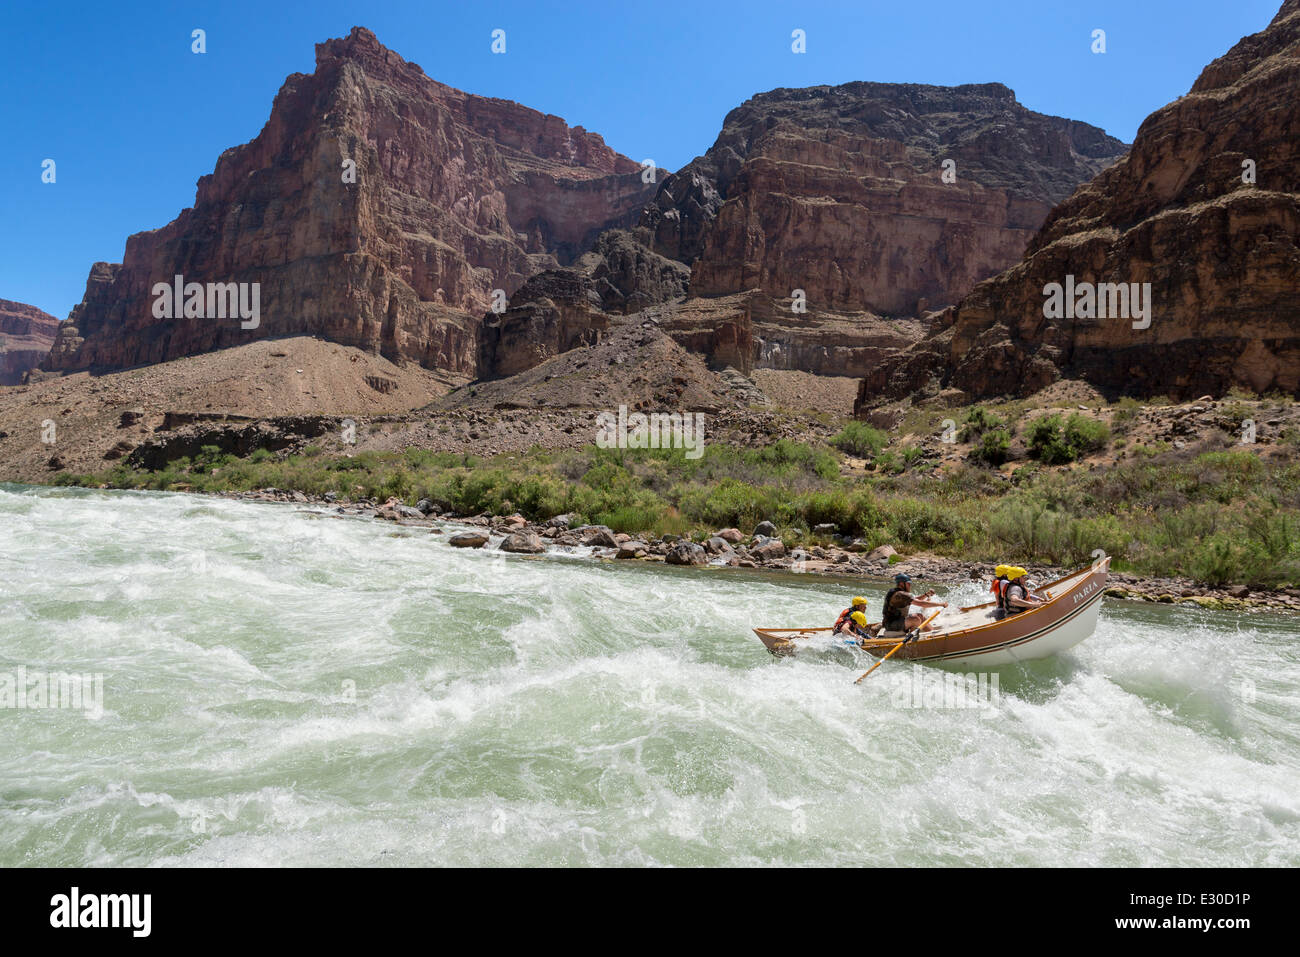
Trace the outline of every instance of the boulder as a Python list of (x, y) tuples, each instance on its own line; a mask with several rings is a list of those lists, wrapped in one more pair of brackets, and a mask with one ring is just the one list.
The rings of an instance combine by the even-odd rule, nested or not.
[(666, 564), (679, 565), (703, 565), (708, 563), (708, 557), (703, 547), (697, 544), (686, 541), (679, 541), (670, 548), (665, 557)]
[(489, 537), (486, 533), (478, 531), (466, 531), (452, 535), (448, 541), (451, 546), (461, 548), (465, 547), (472, 548), (478, 548), (483, 546), (488, 542)]
[(888, 545), (881, 545), (873, 550), (866, 556), (866, 560), (870, 562), (887, 561), (889, 558), (898, 554), (892, 546)]
[(720, 530), (716, 533), (716, 537), (720, 538), (732, 545), (738, 544), (744, 540), (743, 534), (737, 528), (728, 528)]
[(753, 538), (762, 538), (771, 537), (775, 535), (777, 531), (776, 527), (771, 521), (763, 521), (756, 526), (753, 533)]
[(546, 547), (542, 540), (541, 536), (534, 532), (526, 530), (521, 530), (508, 535), (499, 547), (501, 551), (526, 554), (537, 554), (545, 551)]
[(590, 547), (615, 547), (619, 544), (612, 530), (605, 526), (588, 526), (582, 530), (582, 545)]
[(772, 561), (786, 556), (786, 550), (783, 542), (778, 539), (768, 539), (749, 549), (749, 554), (754, 558), (761, 561)]
[(123, 440), (118, 442), (103, 455), (104, 460), (116, 460), (133, 451), (136, 446), (133, 443)]

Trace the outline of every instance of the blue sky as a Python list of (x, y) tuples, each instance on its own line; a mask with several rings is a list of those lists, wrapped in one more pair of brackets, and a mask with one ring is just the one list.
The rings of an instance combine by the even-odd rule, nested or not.
[[(287, 74), (314, 70), (314, 44), (362, 25), (434, 78), (472, 93), (509, 98), (600, 133), (615, 150), (675, 170), (712, 145), (726, 113), (752, 94), (770, 89), (863, 80), (930, 83), (1003, 82), (1031, 109), (1090, 122), (1129, 142), (1147, 114), (1187, 91), (1204, 65), (1271, 20), (1281, 0), (1052, 0), (801, 2), (565, 2), (345, 2), (341, 1), (124, 3), (8, 3), (0, 15), (0, 58), (6, 73), (0, 120), (5, 139), (0, 161), (0, 298), (29, 302), (63, 319), (81, 297), (92, 262), (121, 260), (127, 235), (163, 226), (194, 201), (196, 180), (212, 170), (220, 151), (253, 138), (266, 121), (273, 98)], [(506, 29), (507, 54), (491, 54), (491, 31)], [(191, 30), (206, 30), (207, 54), (191, 53)], [(1107, 53), (1091, 53), (1091, 32), (1106, 30)], [(806, 31), (807, 53), (791, 53), (791, 31)], [(41, 163), (55, 159), (57, 182), (41, 183)]]

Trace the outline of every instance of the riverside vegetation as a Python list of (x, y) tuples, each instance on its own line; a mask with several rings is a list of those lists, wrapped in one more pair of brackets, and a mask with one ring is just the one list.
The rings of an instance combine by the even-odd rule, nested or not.
[[(824, 544), (833, 534), (865, 544), (974, 562), (1015, 560), (1068, 567), (1086, 562), (1097, 548), (1114, 557), (1113, 570), (1154, 577), (1184, 576), (1211, 586), (1295, 587), (1300, 581), (1300, 467), (1293, 459), (1297, 431), (1284, 428), (1281, 439), (1265, 450), (1232, 442), (1230, 431), (1245, 417), (1228, 402), (1219, 405), (1223, 431), (1188, 448), (1181, 442), (1141, 442), (1134, 427), (1150, 409), (1125, 399), (1100, 417), (1052, 411), (1029, 420), (1024, 403), (941, 412), (918, 412), (891, 434), (851, 419), (827, 442), (783, 439), (759, 448), (710, 442), (701, 458), (689, 460), (682, 450), (542, 449), (492, 457), (409, 448), (402, 452), (356, 451), (312, 445), (276, 454), (263, 449), (240, 459), (211, 445), (156, 472), (120, 465), (101, 473), (58, 476), (57, 484), (227, 493), (273, 487), (344, 500), (428, 499), (454, 515), (520, 515), (536, 523), (561, 514), (633, 535), (668, 534), (702, 541), (718, 528), (772, 521), (788, 546)], [(902, 438), (936, 432), (940, 416), (962, 423), (951, 444)]]

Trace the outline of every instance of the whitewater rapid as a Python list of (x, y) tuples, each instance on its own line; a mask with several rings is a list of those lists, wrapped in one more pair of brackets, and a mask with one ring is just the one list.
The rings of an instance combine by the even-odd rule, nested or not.
[[(306, 508), (181, 495), (0, 487), (0, 672), (101, 674), (103, 710), (0, 707), (0, 865), (751, 865), (755, 864), (1192, 866), (1300, 865), (1300, 623), (1292, 618), (1107, 601), (1096, 634), (1066, 657), (996, 671), (998, 694), (978, 707), (912, 706), (945, 672), (891, 661), (857, 687), (852, 680), (874, 661), (828, 640), (796, 659), (771, 659), (750, 628), (828, 624), (855, 592), (879, 602), (881, 588), (805, 577), (454, 549), (440, 535)], [(947, 592), (958, 603), (983, 598), (973, 583)]]

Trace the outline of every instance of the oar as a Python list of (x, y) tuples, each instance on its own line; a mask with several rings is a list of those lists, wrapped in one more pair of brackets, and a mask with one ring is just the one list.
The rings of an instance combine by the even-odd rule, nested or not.
[(870, 669), (853, 683), (858, 684), (880, 666), (907, 643), (918, 638), (923, 628), (937, 617), (943, 609), (939, 609), (928, 618), (919, 626), (906, 634), (901, 642), (896, 645)]

